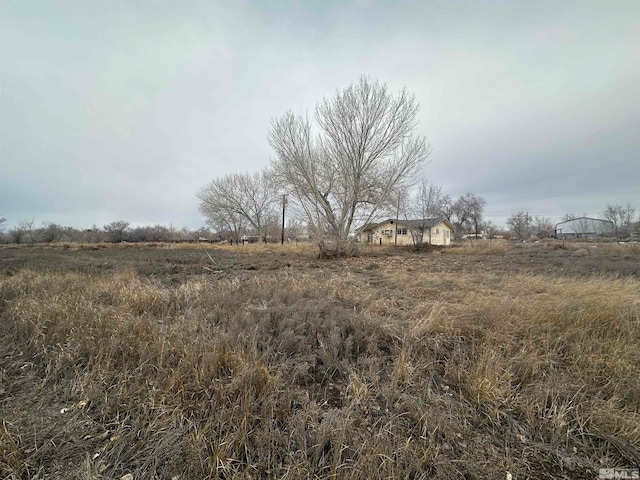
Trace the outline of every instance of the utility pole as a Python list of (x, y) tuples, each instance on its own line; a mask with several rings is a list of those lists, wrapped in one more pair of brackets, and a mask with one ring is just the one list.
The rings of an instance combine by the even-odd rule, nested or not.
[(282, 220), (281, 241), (281, 245), (285, 244), (284, 243), (285, 231), (285, 216), (286, 198), (286, 194), (283, 194), (282, 213)]

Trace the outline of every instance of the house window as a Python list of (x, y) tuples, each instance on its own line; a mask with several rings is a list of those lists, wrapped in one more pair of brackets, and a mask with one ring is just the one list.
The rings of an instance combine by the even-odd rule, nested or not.
[(406, 235), (407, 233), (407, 229), (405, 228), (397, 228), (397, 234), (400, 235)]
[(440, 229), (436, 228), (436, 235), (439, 235), (439, 230)]
[(451, 233), (447, 230), (445, 231), (446, 233), (446, 238), (448, 239), (450, 234)]
[(382, 235), (388, 236), (392, 235), (392, 230), (388, 229), (390, 230), (384, 230), (382, 231)]

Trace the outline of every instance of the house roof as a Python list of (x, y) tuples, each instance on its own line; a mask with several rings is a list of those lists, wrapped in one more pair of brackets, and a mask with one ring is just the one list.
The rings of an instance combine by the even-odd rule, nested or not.
[(414, 228), (431, 228), (442, 222), (446, 223), (451, 228), (453, 227), (445, 217), (435, 217), (434, 218), (414, 219), (396, 219), (390, 218), (376, 224), (368, 224), (362, 227), (360, 231), (365, 231), (372, 230), (386, 223), (394, 222), (394, 224), (405, 227)]
[(586, 217), (582, 216), (584, 217), (578, 217), (561, 222), (556, 224), (556, 228), (560, 225), (587, 221), (591, 223), (604, 223), (613, 225), (613, 222), (609, 220)]

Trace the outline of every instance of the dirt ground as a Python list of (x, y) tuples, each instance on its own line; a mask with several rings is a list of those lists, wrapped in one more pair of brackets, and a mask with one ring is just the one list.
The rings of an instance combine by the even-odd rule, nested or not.
[(346, 266), (364, 269), (390, 261), (407, 262), (426, 268), (451, 272), (471, 273), (484, 272), (552, 275), (557, 276), (640, 276), (639, 245), (572, 243), (553, 242), (538, 244), (489, 244), (484, 241), (480, 243), (470, 242), (462, 247), (440, 248), (436, 247), (419, 251), (405, 247), (361, 247), (359, 257), (343, 260), (317, 260), (312, 244), (286, 245), (219, 247), (189, 245), (185, 248), (169, 244), (82, 245), (12, 246), (0, 247), (0, 271), (9, 272), (26, 267), (47, 271), (70, 271), (86, 273), (102, 273), (127, 268), (135, 270), (138, 274), (155, 276), (170, 282), (193, 275), (216, 275), (243, 272), (270, 271), (293, 267), (297, 269), (318, 268), (342, 268)]
[(168, 478), (385, 478), (488, 479), (499, 478), (594, 479), (602, 467), (637, 467), (640, 460), (640, 249), (637, 245), (540, 243), (540, 244), (475, 243), (447, 248), (362, 248), (357, 258), (318, 260), (312, 245), (216, 246), (151, 244), (0, 246), (0, 478)]

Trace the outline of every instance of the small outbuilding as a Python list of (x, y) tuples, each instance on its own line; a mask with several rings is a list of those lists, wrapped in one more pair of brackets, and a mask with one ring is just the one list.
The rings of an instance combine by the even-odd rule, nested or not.
[(376, 224), (368, 224), (359, 231), (359, 236), (360, 242), (364, 244), (385, 245), (416, 245), (420, 244), (443, 245), (449, 245), (451, 241), (453, 226), (447, 219), (441, 217), (437, 218), (415, 219), (410, 220), (388, 219)]

